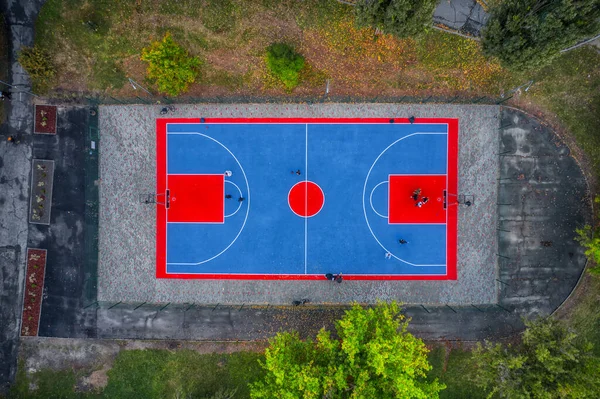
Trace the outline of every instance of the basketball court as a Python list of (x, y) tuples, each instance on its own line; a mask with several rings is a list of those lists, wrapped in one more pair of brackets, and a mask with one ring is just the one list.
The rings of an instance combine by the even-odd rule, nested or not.
[(158, 278), (208, 279), (323, 279), (326, 273), (342, 273), (345, 279), (391, 279), (452, 280), (457, 278), (457, 230), (458, 120), (449, 118), (419, 118), (415, 120), (382, 118), (183, 118), (177, 119), (157, 119), (156, 274)]
[[(493, 304), (497, 297), (497, 248), (498, 106), (446, 105), (352, 104), (333, 103), (329, 104), (210, 104), (182, 105), (168, 115), (160, 115), (161, 105), (102, 106), (99, 119), (100, 189), (98, 283), (98, 300), (144, 303), (285, 304), (304, 298), (321, 304), (370, 303), (382, 300), (432, 304)], [(325, 280), (326, 273), (343, 274), (343, 284)]]

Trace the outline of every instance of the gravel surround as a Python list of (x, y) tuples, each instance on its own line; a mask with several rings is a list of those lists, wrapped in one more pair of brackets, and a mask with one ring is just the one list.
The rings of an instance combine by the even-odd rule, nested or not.
[(309, 298), (312, 303), (343, 304), (352, 302), (373, 303), (379, 300), (395, 300), (408, 304), (443, 305), (493, 304), (497, 302), (497, 202), (499, 167), (499, 106), (481, 105), (443, 105), (343, 104), (330, 103), (326, 104), (217, 104), (181, 105), (166, 117), (381, 117), (446, 117), (459, 118), (459, 193), (475, 196), (474, 206), (469, 207), (459, 206), (458, 247), (458, 279), (454, 281), (345, 281), (339, 285), (327, 281), (247, 280), (173, 280), (155, 278), (155, 206), (140, 204), (140, 194), (154, 192), (156, 176), (155, 121), (160, 115), (161, 105), (103, 106), (99, 107), (100, 153), (100, 207), (99, 232), (98, 300), (128, 302), (222, 304), (288, 304), (300, 298)]

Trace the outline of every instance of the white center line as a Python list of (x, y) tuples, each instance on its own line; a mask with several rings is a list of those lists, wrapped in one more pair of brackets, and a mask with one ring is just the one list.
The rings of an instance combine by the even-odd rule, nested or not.
[(305, 243), (304, 258), (304, 270), (307, 275), (307, 230), (308, 216), (307, 218), (308, 210), (308, 123), (305, 126), (305, 172), (304, 170), (305, 178), (305, 213), (304, 220), (305, 218), (304, 227), (304, 239)]

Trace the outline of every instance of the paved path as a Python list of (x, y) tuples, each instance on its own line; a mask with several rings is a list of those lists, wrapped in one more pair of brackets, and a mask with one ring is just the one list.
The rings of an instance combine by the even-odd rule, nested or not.
[[(17, 61), (17, 55), (22, 46), (31, 46), (33, 42), (33, 23), (43, 1), (11, 0), (3, 0), (0, 7), (5, 17), (10, 36), (11, 46), (10, 61), (11, 65), (10, 82), (16, 87), (12, 89), (12, 100), (7, 106), (7, 123), (2, 126), (2, 135), (0, 143), (0, 278), (1, 285), (0, 296), (0, 393), (14, 377), (19, 334), (21, 311), (21, 303), (28, 225), (27, 220), (30, 170), (31, 166), (31, 136), (33, 125), (33, 113), (30, 95), (23, 92), (30, 90), (30, 79)], [(6, 135), (16, 135), (21, 142), (17, 146), (6, 142)]]

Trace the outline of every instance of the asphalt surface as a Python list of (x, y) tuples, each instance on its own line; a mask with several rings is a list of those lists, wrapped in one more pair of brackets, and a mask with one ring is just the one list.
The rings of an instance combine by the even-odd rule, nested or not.
[[(13, 99), (6, 105), (7, 121), (1, 128), (0, 155), (0, 278), (1, 285), (0, 298), (0, 393), (6, 388), (8, 383), (14, 379), (19, 335), (27, 237), (29, 183), (31, 164), (31, 135), (33, 128), (33, 112), (31, 102), (32, 97), (25, 92), (30, 90), (30, 82), (29, 78), (17, 61), (17, 55), (22, 46), (31, 46), (33, 42), (33, 23), (43, 1), (5, 0), (0, 3), (0, 8), (5, 18), (11, 44), (10, 61), (10, 81), (15, 87), (11, 89)], [(21, 143), (15, 145), (7, 143), (6, 139), (8, 135), (16, 136)]]
[(489, 15), (476, 0), (441, 0), (435, 10), (433, 16), (434, 24), (440, 24), (460, 32), (477, 37), (481, 35), (481, 31), (488, 19)]
[(85, 240), (84, 228), (85, 218), (85, 198), (84, 193), (86, 134), (88, 109), (84, 107), (58, 107), (57, 135), (33, 135), (33, 157), (37, 159), (49, 159), (55, 161), (51, 222), (49, 226), (34, 224), (29, 225), (28, 247), (47, 249), (47, 264), (45, 274), (45, 286), (39, 332), (40, 336), (67, 336), (72, 337), (87, 336), (79, 330), (78, 310), (82, 307), (84, 281), (85, 275), (83, 271)]
[(505, 109), (501, 123), (505, 127), (501, 132), (501, 169), (499, 178), (498, 249), (500, 257), (499, 278), (502, 282), (500, 296), (505, 306), (515, 306), (524, 314), (548, 314), (558, 307), (570, 293), (578, 280), (586, 261), (583, 248), (575, 241), (575, 229), (591, 222), (590, 201), (587, 184), (581, 170), (565, 144), (547, 128), (534, 119), (516, 110)]

